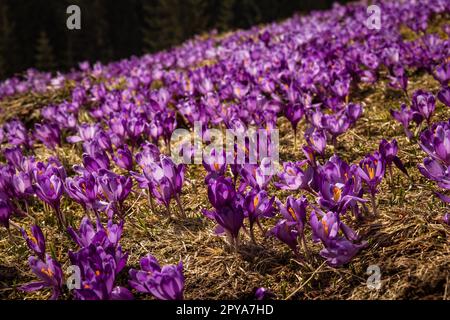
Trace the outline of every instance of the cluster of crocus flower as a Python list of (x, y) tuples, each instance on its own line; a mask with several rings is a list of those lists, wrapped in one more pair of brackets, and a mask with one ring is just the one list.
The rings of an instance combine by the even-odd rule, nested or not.
[(413, 95), (410, 108), (409, 108), (403, 103), (400, 110), (391, 110), (391, 114), (393, 118), (397, 121), (403, 126), (405, 133), (410, 140), (413, 136), (412, 132), (409, 129), (411, 122), (417, 123), (415, 125), (420, 125), (425, 119), (429, 126), (433, 115), (435, 110), (436, 102), (434, 95), (429, 92), (420, 89), (415, 91)]
[[(449, 170), (450, 162), (450, 121), (440, 122), (434, 124), (429, 128), (422, 132), (419, 144), (423, 151), (427, 153), (428, 157), (423, 160), (423, 164), (417, 166), (422, 175), (431, 180), (436, 182), (439, 187), (446, 190), (450, 190), (450, 174)], [(437, 194), (441, 200), (446, 203), (450, 203), (450, 197), (440, 192)], [(444, 222), (448, 223), (448, 216), (444, 217)]]
[(183, 300), (184, 283), (183, 266), (182, 262), (178, 263), (178, 265), (166, 265), (161, 267), (156, 258), (150, 255), (148, 255), (140, 259), (140, 270), (132, 269), (129, 270), (130, 279), (129, 282), (130, 286), (140, 293), (149, 293), (159, 300)]
[[(273, 185), (283, 190), (306, 193), (287, 196), (284, 202), (270, 195), (273, 173), (267, 173), (271, 161), (242, 164), (236, 160), (241, 152), (247, 159), (252, 157), (250, 144), (259, 142), (246, 140), (243, 145), (236, 144), (230, 154), (213, 149), (204, 162), (208, 197), (213, 209), (203, 213), (217, 223), (216, 233), (227, 235), (230, 244), (237, 248), (241, 231), (248, 225), (250, 238), (256, 243), (255, 225), (265, 234), (261, 219), (281, 217), (268, 233), (285, 243), (300, 257), (303, 250), (308, 257), (306, 228), (311, 228), (313, 240), (324, 245), (320, 253), (333, 267), (347, 263), (365, 244), (347, 224), (350, 210), (356, 218), (363, 219), (368, 195), (376, 214), (376, 197), (386, 170), (391, 173), (392, 164), (407, 173), (399, 158), (397, 141), (381, 141), (378, 151), (364, 157), (359, 164), (348, 164), (336, 155), (326, 160), (329, 149), (339, 154), (338, 138), (355, 125), (364, 111), (364, 105), (352, 102), (354, 87), (374, 83), (384, 70), (388, 69), (389, 85), (407, 94), (409, 73), (420, 68), (431, 74), (442, 84), (436, 98), (448, 107), (450, 101), (448, 50), (448, 40), (424, 33), (429, 18), (449, 10), (448, 4), (441, 0), (395, 2), (379, 1), (385, 33), (355, 27), (366, 14), (367, 5), (363, 2), (289, 19), (283, 22), (236, 32), (221, 37), (209, 36), (198, 38), (172, 50), (104, 65), (82, 63), (76, 71), (52, 78), (50, 74), (31, 71), (23, 78), (12, 78), (0, 84), (0, 99), (19, 93), (61, 88), (70, 80), (70, 95), (61, 103), (44, 107), (41, 111), (41, 119), (29, 128), (19, 120), (13, 119), (0, 126), (0, 139), (6, 164), (0, 164), (0, 223), (9, 229), (15, 218), (29, 215), (40, 208), (40, 202), (53, 211), (62, 230), (66, 230), (70, 222), (60, 204), (73, 201), (82, 206), (88, 216), (93, 212), (97, 221), (95, 228), (89, 218), (84, 218), (78, 232), (70, 228), (68, 232), (80, 248), (70, 254), (70, 261), (81, 269), (82, 287), (73, 294), (80, 299), (106, 299), (131, 298), (131, 292), (115, 283), (128, 258), (118, 243), (126, 216), (126, 199), (134, 192), (132, 177), (147, 194), (152, 211), (156, 212), (154, 199), (170, 212), (173, 199), (184, 216), (181, 195), (186, 167), (169, 157), (171, 149), (170, 137), (177, 126), (192, 129), (197, 121), (201, 122), (203, 140), (211, 140), (210, 129), (223, 126), (243, 136), (249, 128), (274, 130), (281, 117), (285, 117), (293, 128), (295, 146), (300, 123), (305, 129), (303, 150), (306, 160), (285, 162)], [(153, 257), (147, 256), (141, 262), (142, 270), (130, 272), (130, 285), (140, 292), (149, 292), (161, 299), (181, 299), (183, 289), (182, 265), (160, 267)], [(421, 137), (421, 146), (429, 155), (420, 171), (445, 189), (449, 186), (447, 169), (447, 123), (439, 123), (425, 131)], [(55, 298), (61, 294), (62, 274), (58, 263), (46, 253), (43, 237), (36, 226), (23, 236), (37, 256), (29, 260), (33, 271), (42, 280), (26, 289), (53, 288)], [(437, 102), (432, 93), (419, 89), (412, 95), (411, 104), (392, 111), (392, 116), (403, 125), (408, 138), (413, 138), (410, 122), (430, 124)], [(73, 150), (80, 153), (81, 163), (64, 168), (57, 157), (49, 157), (46, 162), (38, 162), (32, 154), (41, 154), (44, 148), (55, 156), (68, 144), (74, 144)], [(416, 39), (406, 41), (399, 30), (405, 24), (417, 33)], [(107, 216), (109, 222), (105, 227), (99, 222)], [(258, 149), (255, 156), (259, 159), (262, 150)], [(229, 168), (233, 176), (227, 177)]]
[[(369, 193), (374, 214), (377, 212), (375, 196), (378, 191), (378, 187), (384, 175), (386, 166), (394, 163), (407, 175), (406, 169), (397, 155), (397, 144), (395, 140), (390, 143), (384, 140), (380, 144), (380, 153), (370, 154), (360, 161), (359, 165), (350, 165), (335, 155), (322, 165), (311, 156), (307, 160), (295, 163), (283, 163), (283, 169), (278, 175), (279, 182), (274, 183), (279, 189), (302, 190), (316, 199), (316, 204), (310, 202), (303, 195), (299, 200), (289, 196), (285, 205), (279, 202), (278, 206), (282, 217), (269, 233), (289, 246), (297, 256), (300, 256), (299, 239), (303, 245), (305, 255), (308, 256), (305, 234), (305, 226), (310, 225), (313, 235), (313, 241), (322, 243), (325, 247), (319, 254), (327, 260), (329, 265), (336, 267), (347, 263), (367, 244), (361, 241), (356, 232), (342, 221), (349, 209), (353, 212), (356, 218), (362, 219), (360, 203), (366, 211), (364, 203), (368, 200), (363, 198), (364, 193)], [(308, 208), (311, 212), (308, 218)], [(313, 151), (314, 156), (318, 151)]]
[(46, 253), (46, 248), (45, 239), (42, 231), (39, 226), (33, 225), (30, 230), (21, 230), (23, 236), (29, 248), (37, 256), (30, 256), (28, 260), (31, 270), (39, 279), (39, 281), (27, 284), (20, 287), (20, 289), (27, 292), (31, 292), (47, 288), (52, 288), (52, 294), (51, 299), (54, 300), (59, 298), (63, 291), (64, 278), (60, 263)]

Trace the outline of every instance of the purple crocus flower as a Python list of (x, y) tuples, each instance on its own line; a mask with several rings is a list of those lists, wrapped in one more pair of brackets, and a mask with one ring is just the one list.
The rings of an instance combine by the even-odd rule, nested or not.
[(157, 200), (164, 204), (170, 213), (170, 199), (175, 198), (182, 214), (184, 215), (184, 211), (181, 203), (180, 196), (184, 180), (185, 166), (182, 164), (176, 165), (170, 157), (161, 155), (159, 162), (149, 163), (144, 169), (144, 175), (147, 179), (150, 190)]
[(59, 127), (55, 124), (49, 124), (43, 123), (45, 124), (35, 124), (35, 127), (34, 136), (40, 141), (48, 148), (53, 150), (57, 147), (55, 146), (60, 146), (61, 134)]
[(304, 114), (304, 107), (300, 104), (288, 104), (285, 110), (285, 114), (286, 118), (290, 121), (292, 128), (294, 132), (294, 148), (296, 145), (297, 127), (299, 122), (303, 116)]
[(160, 300), (183, 300), (184, 283), (183, 266), (182, 261), (177, 265), (168, 265), (161, 267), (155, 257), (150, 255), (150, 254), (140, 259), (141, 270), (130, 269), (129, 273), (131, 280), (129, 280), (129, 285), (139, 292), (152, 294), (155, 297)]
[(34, 282), (21, 286), (20, 290), (27, 292), (32, 292), (46, 288), (51, 288), (53, 291), (52, 295), (50, 299), (55, 300), (61, 295), (63, 288), (63, 273), (60, 264), (56, 261), (52, 259), (50, 255), (46, 254), (44, 260), (39, 259), (33, 256), (29, 258), (29, 264), (32, 271), (40, 280), (39, 282)]
[(390, 68), (390, 74), (389, 78), (390, 80), (389, 85), (394, 88), (402, 90), (407, 95), (408, 77), (406, 71), (400, 64), (396, 64)]
[[(119, 224), (115, 224), (112, 220), (109, 220), (107, 225), (103, 226), (98, 218), (95, 229), (91, 221), (88, 217), (84, 217), (81, 222), (78, 232), (70, 227), (68, 229), (68, 233), (77, 244), (81, 248), (87, 248), (92, 244), (96, 246), (101, 246), (107, 250), (112, 248), (113, 249), (117, 248), (122, 234), (124, 222), (122, 220)], [(117, 262), (123, 257), (117, 257)]]
[(60, 201), (62, 196), (63, 190), (63, 184), (60, 177), (55, 174), (51, 174), (50, 176), (44, 175), (37, 176), (36, 179), (35, 191), (37, 196), (43, 201), (52, 207), (57, 217), (59, 223), (61, 227), (65, 226), (66, 224), (65, 218), (60, 209)]
[(234, 200), (236, 195), (236, 191), (231, 179), (227, 177), (221, 176), (214, 180), (211, 180), (208, 186), (208, 197), (210, 202), (214, 208), (219, 209), (231, 204)]
[(15, 147), (11, 148), (6, 148), (2, 150), (4, 156), (8, 163), (9, 164), (15, 167), (16, 169), (21, 170), (22, 166), (21, 165), (24, 157), (22, 151), (20, 147)]
[[(430, 157), (426, 157), (423, 161), (423, 165), (418, 165), (419, 170), (422, 175), (431, 180), (436, 181), (439, 187), (446, 189), (450, 189), (450, 171), (447, 165), (443, 165), (438, 161)], [(441, 200), (445, 200), (441, 196)]]
[(41, 260), (45, 260), (45, 239), (43, 234), (42, 231), (39, 226), (35, 225), (33, 225), (30, 230), (21, 229), (21, 232), (28, 246)]
[(250, 231), (250, 235), (253, 242), (256, 243), (254, 232), (254, 225), (256, 222), (259, 226), (259, 219), (263, 217), (269, 217), (273, 216), (273, 203), (276, 197), (269, 197), (266, 191), (263, 190), (258, 192), (257, 190), (252, 190), (245, 196), (244, 203), (244, 212), (245, 216), (249, 219)]
[(204, 168), (209, 172), (205, 179), (205, 183), (209, 184), (209, 181), (225, 174), (227, 165), (226, 162), (226, 155), (224, 151), (220, 152), (213, 148), (208, 155), (204, 154), (203, 159), (203, 164)]
[(78, 130), (78, 135), (76, 136), (71, 136), (67, 137), (67, 141), (70, 143), (87, 142), (91, 141), (95, 138), (97, 133), (101, 131), (100, 125), (96, 124), (82, 124), (77, 128)]
[(117, 213), (123, 218), (124, 211), (123, 208), (123, 203), (128, 196), (131, 191), (132, 185), (132, 181), (130, 177), (115, 174), (114, 172), (102, 169), (101, 169), (97, 178), (97, 182), (103, 195), (110, 204), (110, 208), (113, 212)]
[(4, 125), (4, 128), (7, 133), (8, 142), (12, 145), (17, 146), (23, 146), (27, 148), (31, 148), (31, 143), (28, 134), (27, 130), (21, 121), (15, 120), (9, 122)]
[(291, 162), (283, 162), (283, 170), (278, 174), (279, 182), (275, 182), (274, 185), (278, 188), (285, 190), (297, 190), (301, 189), (311, 191), (310, 184), (313, 179), (314, 169), (308, 165), (308, 163), (306, 160), (293, 163)]
[(445, 105), (448, 107), (450, 107), (450, 87), (446, 86), (448, 87), (445, 87), (441, 88), (437, 95), (438, 99)]
[(384, 162), (385, 162), (389, 169), (391, 177), (392, 179), (392, 175), (391, 168), (393, 162), (401, 171), (407, 175), (408, 175), (407, 171), (402, 162), (398, 157), (397, 155), (398, 151), (398, 144), (396, 139), (394, 139), (390, 142), (389, 143), (386, 139), (382, 139), (379, 146), (379, 152)]
[(264, 158), (259, 166), (250, 164), (245, 164), (241, 170), (240, 173), (244, 181), (253, 188), (260, 190), (266, 188), (272, 178), (271, 169), (272, 161), (268, 158)]
[(13, 212), (13, 209), (11, 205), (7, 200), (7, 196), (6, 195), (3, 197), (0, 192), (0, 225), (3, 225), (6, 229), (10, 229), (9, 228), (10, 223), (9, 220)]
[(448, 213), (446, 213), (442, 219), (443, 222), (449, 226), (450, 226), (450, 214)]
[(367, 155), (364, 159), (360, 161), (359, 167), (357, 169), (357, 173), (361, 179), (365, 181), (369, 189), (371, 196), (373, 211), (374, 215), (377, 214), (375, 198), (375, 194), (378, 192), (377, 187), (381, 182), (385, 172), (385, 165), (384, 161), (381, 157), (378, 152), (375, 152), (374, 155)]
[(434, 124), (429, 128), (424, 131), (420, 136), (420, 140), (419, 144), (424, 151), (431, 157), (436, 160), (440, 161), (446, 165), (450, 165), (450, 122), (440, 122)]
[(450, 79), (450, 62), (448, 61), (436, 67), (435, 72), (434, 70), (433, 76), (440, 82), (442, 86), (446, 86), (449, 83)]
[(353, 178), (351, 178), (344, 182), (346, 183), (336, 182), (331, 182), (327, 179), (322, 179), (320, 186), (319, 193), (318, 202), (322, 208), (339, 213), (337, 214), (345, 213), (349, 205), (350, 205), (355, 201), (364, 202), (366, 201), (360, 198), (355, 195), (355, 188), (354, 186), (355, 182)]
[(435, 97), (430, 93), (423, 90), (418, 90), (414, 92), (412, 100), (411, 109), (413, 112), (413, 120), (418, 124), (420, 124), (424, 118), (430, 125), (430, 120), (434, 112), (435, 108)]
[(269, 232), (270, 235), (274, 236), (282, 242), (289, 246), (289, 247), (297, 256), (298, 252), (298, 231), (296, 227), (296, 222), (290, 222), (282, 218)]
[(402, 104), (400, 110), (390, 110), (390, 112), (393, 118), (401, 124), (402, 124), (405, 133), (408, 139), (412, 139), (412, 134), (410, 130), (408, 129), (410, 123), (413, 118), (413, 112), (404, 104)]
[(131, 152), (127, 145), (123, 145), (123, 146), (119, 148), (116, 150), (116, 154), (113, 158), (114, 162), (121, 168), (129, 171), (133, 169), (133, 157)]
[[(81, 249), (75, 253), (69, 252), (69, 256), (72, 264), (78, 266), (81, 272), (81, 287), (78, 289), (74, 289), (74, 295), (75, 299), (84, 300), (130, 300), (134, 297), (129, 290), (123, 287), (115, 286), (116, 277), (125, 265), (127, 259), (127, 255), (123, 255), (124, 259), (118, 262), (116, 258), (117, 255), (112, 255), (101, 246), (96, 246), (92, 244), (87, 247)], [(116, 250), (122, 250), (119, 246)]]
[(86, 210), (91, 210), (96, 211), (100, 206), (99, 200), (98, 185), (94, 176), (87, 171), (83, 176), (76, 176), (73, 178), (66, 178), (64, 185), (64, 188), (67, 194), (70, 198), (78, 203)]
[(270, 290), (263, 287), (259, 287), (261, 288), (257, 288), (257, 289), (255, 292), (255, 299), (258, 300), (268, 300), (274, 297), (274, 295)]
[[(339, 217), (336, 213), (330, 212), (325, 214), (313, 209), (310, 216), (310, 223), (313, 234), (313, 240), (316, 242), (321, 241), (324, 247), (320, 252), (320, 255), (327, 260), (327, 262), (330, 266), (337, 267), (348, 263), (360, 250), (366, 246), (366, 243), (356, 244), (350, 240), (356, 240), (357, 236), (351, 229), (340, 222)], [(345, 236), (344, 238), (338, 234), (341, 229)], [(319, 221), (318, 215), (320, 215), (320, 219)]]
[(326, 139), (326, 135), (324, 131), (315, 129), (317, 130), (312, 131), (312, 133), (310, 132), (311, 130), (305, 132), (305, 138), (307, 142), (309, 147), (313, 149), (316, 153), (323, 157), (324, 155), (327, 140)]

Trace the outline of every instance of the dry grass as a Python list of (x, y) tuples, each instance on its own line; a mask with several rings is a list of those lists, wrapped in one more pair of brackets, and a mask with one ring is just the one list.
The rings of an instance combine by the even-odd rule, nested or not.
[[(263, 286), (268, 288), (280, 299), (450, 299), (450, 228), (439, 221), (447, 210), (433, 193), (434, 184), (422, 177), (416, 167), (425, 156), (416, 141), (408, 142), (401, 127), (390, 117), (389, 108), (399, 108), (401, 101), (408, 102), (402, 95), (387, 88), (386, 81), (382, 79), (374, 86), (360, 88), (351, 96), (351, 101), (365, 103), (365, 112), (355, 127), (339, 138), (338, 154), (347, 161), (357, 163), (366, 153), (376, 150), (382, 138), (396, 138), (399, 143), (399, 155), (410, 173), (411, 181), (395, 169), (391, 185), (386, 177), (382, 184), (379, 196), (379, 217), (357, 222), (348, 216), (346, 221), (358, 230), (370, 245), (343, 268), (329, 268), (318, 254), (320, 246), (308, 243), (314, 254), (307, 262), (296, 261), (287, 247), (272, 238), (264, 238), (261, 233), (256, 234), (259, 245), (252, 245), (247, 234), (241, 234), (241, 245), (237, 252), (230, 251), (223, 239), (213, 234), (214, 224), (201, 215), (201, 209), (209, 207), (204, 182), (205, 170), (200, 166), (189, 166), (182, 198), (188, 217), (183, 219), (168, 217), (162, 212), (150, 212), (146, 197), (138, 192), (131, 195), (126, 203), (128, 208), (122, 246), (130, 253), (128, 267), (137, 267), (140, 256), (151, 253), (163, 263), (176, 263), (183, 259), (186, 279), (185, 297), (189, 299), (252, 299), (255, 288)], [(25, 294), (15, 289), (19, 285), (34, 279), (27, 265), (28, 249), (17, 231), (13, 229), (13, 239), (9, 238), (3, 228), (0, 232), (0, 298), (13, 299), (44, 299), (50, 297), (48, 292)], [(50, 249), (66, 268), (69, 264), (66, 251), (75, 247), (66, 234), (58, 232), (54, 218), (36, 199), (31, 207), (32, 213), (39, 221), (46, 235)], [(36, 117), (36, 110), (30, 107), (44, 104), (68, 93), (55, 92), (41, 97), (30, 95), (0, 103), (5, 111), (0, 121), (16, 116), (32, 122)], [(285, 119), (280, 119), (280, 157), (284, 162), (303, 159), (300, 149), (294, 150), (292, 130)], [(415, 74), (410, 77), (409, 94), (420, 88), (436, 92), (440, 86), (430, 75)], [(381, 268), (382, 289), (368, 290), (366, 271), (369, 265), (377, 265)], [(65, 199), (63, 203), (64, 211), (74, 225), (78, 225), (82, 215), (81, 207)], [(80, 162), (79, 150), (66, 146), (58, 152), (67, 167)], [(450, 119), (450, 110), (439, 103), (433, 121)], [(48, 150), (38, 147), (37, 154), (42, 160), (48, 156)], [(273, 193), (283, 202), (288, 193), (272, 189)], [(21, 220), (15, 219), (22, 226), (31, 225), (31, 221), (26, 218)], [(265, 220), (263, 224), (267, 230), (274, 222)], [(126, 272), (119, 278), (122, 283), (126, 283)], [(328, 147), (329, 157), (333, 152), (332, 147)], [(299, 146), (303, 142), (299, 134)]]

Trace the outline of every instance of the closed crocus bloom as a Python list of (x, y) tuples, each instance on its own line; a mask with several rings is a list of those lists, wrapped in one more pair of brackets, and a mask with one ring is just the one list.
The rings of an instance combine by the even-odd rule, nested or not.
[(4, 198), (3, 198), (0, 193), (0, 225), (4, 226), (7, 229), (9, 229), (9, 224), (10, 226), (9, 220), (11, 216), (13, 211), (12, 207), (6, 199), (6, 194)]
[(400, 110), (390, 110), (390, 112), (393, 118), (401, 124), (402, 124), (405, 133), (409, 140), (412, 138), (412, 134), (409, 130), (409, 125), (413, 118), (413, 112), (404, 104), (402, 104)]
[(77, 128), (78, 130), (78, 135), (74, 136), (71, 136), (67, 137), (67, 141), (70, 143), (86, 142), (91, 141), (95, 138), (96, 134), (102, 130), (98, 124), (82, 124)]
[(127, 130), (127, 134), (133, 143), (143, 134), (146, 128), (146, 122), (141, 119), (137, 118), (131, 118), (127, 123), (127, 127), (126, 125)]
[(290, 222), (282, 218), (268, 233), (274, 236), (282, 242), (289, 246), (290, 249), (296, 254), (298, 254), (298, 238), (297, 240), (298, 235), (298, 231), (294, 222)]
[(379, 152), (381, 156), (385, 162), (389, 167), (394, 163), (401, 171), (407, 175), (409, 175), (408, 174), (403, 164), (397, 155), (398, 151), (398, 144), (396, 139), (394, 139), (390, 142), (389, 143), (386, 139), (382, 139), (379, 146)]
[(350, 78), (344, 78), (340, 79), (336, 79), (333, 84), (332, 83), (331, 89), (338, 97), (343, 98), (348, 95), (350, 86)]
[(214, 208), (218, 209), (228, 205), (234, 200), (236, 193), (235, 188), (230, 178), (226, 178), (222, 176), (216, 179), (211, 181), (208, 185), (208, 197), (210, 202)]
[(140, 259), (141, 270), (131, 269), (129, 272), (131, 280), (129, 280), (130, 286), (139, 292), (152, 294), (156, 298), (160, 300), (183, 300), (184, 283), (183, 266), (181, 261), (178, 265), (168, 265), (161, 267), (155, 257), (150, 255), (150, 254)]
[(30, 257), (28, 261), (29, 261), (29, 265), (33, 273), (38, 277), (40, 281), (27, 284), (20, 287), (20, 290), (27, 292), (32, 292), (46, 288), (52, 288), (52, 293), (51, 300), (55, 300), (59, 298), (63, 290), (63, 273), (60, 264), (56, 261), (51, 258), (50, 255), (46, 254), (44, 259), (42, 260), (35, 257)]
[(109, 169), (110, 165), (109, 157), (103, 152), (98, 152), (93, 156), (87, 154), (83, 154), (83, 165), (86, 170), (91, 173), (98, 173), (101, 169), (105, 169), (105, 170)]
[(129, 171), (133, 169), (133, 157), (131, 152), (127, 145), (124, 145), (116, 150), (116, 154), (113, 158), (114, 162), (121, 168)]
[(445, 105), (448, 107), (450, 107), (450, 87), (446, 86), (448, 87), (444, 87), (439, 91), (437, 96), (440, 101)]
[(98, 144), (99, 146), (102, 150), (111, 152), (112, 150), (112, 144), (110, 136), (104, 131), (103, 130), (99, 130), (96, 134), (95, 136), (95, 140)]
[(13, 184), (15, 191), (16, 194), (20, 197), (26, 197), (31, 196), (35, 193), (34, 192), (31, 175), (25, 172), (20, 171), (13, 176)]
[(266, 191), (262, 191), (252, 190), (245, 196), (244, 203), (244, 212), (245, 216), (249, 219), (250, 229), (250, 235), (253, 242), (256, 243), (254, 232), (254, 224), (258, 223), (259, 226), (259, 219), (265, 217), (272, 217), (274, 209), (273, 204), (275, 197), (269, 197)]
[(435, 98), (431, 93), (421, 90), (417, 90), (413, 95), (411, 108), (414, 112), (413, 115), (413, 119), (417, 122), (415, 123), (419, 123), (424, 119), (429, 123), (435, 109), (435, 102), (436, 104)]
[(61, 178), (55, 174), (51, 174), (50, 176), (44, 175), (36, 177), (36, 181), (35, 190), (37, 196), (43, 201), (52, 207), (55, 213), (59, 223), (60, 227), (64, 227), (66, 224), (65, 216), (60, 209), (60, 203), (63, 191), (63, 184)]
[(16, 146), (20, 146), (23, 145), (27, 147), (30, 147), (30, 141), (28, 135), (28, 133), (25, 127), (22, 122), (17, 120), (13, 120), (5, 124), (5, 130), (6, 128), (8, 142), (12, 145)]
[(31, 250), (38, 255), (40, 259), (45, 260), (45, 239), (43, 234), (42, 231), (39, 226), (35, 225), (33, 225), (30, 230), (21, 229), (21, 232), (27, 244), (30, 249)]
[(47, 124), (43, 123), (45, 124), (35, 124), (35, 127), (34, 136), (44, 144), (47, 148), (51, 149), (55, 149), (55, 147), (60, 145), (60, 138), (61, 134), (60, 130), (58, 126), (54, 124)]
[(436, 79), (444, 86), (448, 84), (450, 80), (450, 62), (446, 62), (436, 67), (433, 74)]
[(59, 207), (60, 201), (62, 195), (63, 189), (63, 185), (61, 179), (56, 175), (54, 174), (50, 176), (38, 176), (36, 180), (36, 193), (40, 199), (53, 207)]
[(108, 201), (122, 203), (127, 197), (131, 191), (132, 185), (132, 181), (130, 177), (115, 174), (114, 172), (102, 169), (99, 173), (97, 180), (101, 188), (102, 193)]
[(24, 157), (23, 156), (22, 151), (20, 147), (14, 147), (12, 148), (6, 148), (3, 150), (3, 154), (8, 163), (9, 164), (20, 170), (21, 169), (21, 165)]
[(184, 176), (185, 166), (182, 164), (176, 165), (170, 157), (162, 156), (161, 159), (161, 166), (164, 175), (171, 183), (175, 192), (180, 194), (184, 180)]
[(322, 130), (315, 130), (311, 132), (305, 132), (305, 138), (309, 146), (316, 152), (320, 155), (323, 156), (325, 151), (326, 145), (326, 141), (327, 141), (325, 132)]

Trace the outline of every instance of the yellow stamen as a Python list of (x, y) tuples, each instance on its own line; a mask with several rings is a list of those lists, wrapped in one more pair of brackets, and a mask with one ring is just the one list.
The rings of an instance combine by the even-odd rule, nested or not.
[(41, 268), (41, 272), (45, 274), (50, 277), (53, 277), (53, 273), (51, 269), (50, 268), (44, 269), (46, 268)]
[(342, 191), (339, 187), (334, 186), (333, 189), (333, 198), (335, 202), (338, 202), (340, 200)]
[(323, 227), (326, 234), (328, 234), (328, 226), (325, 220), (323, 218), (321, 222)]
[(294, 220), (298, 220), (297, 219), (296, 215), (292, 207), (288, 208), (288, 211)]
[(255, 207), (259, 204), (259, 197), (257, 196), (256, 195), (253, 201), (254, 208)]
[(37, 244), (37, 239), (32, 235), (31, 231), (26, 231), (27, 234), (29, 239), (34, 243)]
[(368, 164), (366, 164), (366, 168), (369, 175), (369, 178), (372, 179), (375, 177), (375, 169), (371, 167), (370, 168)]

